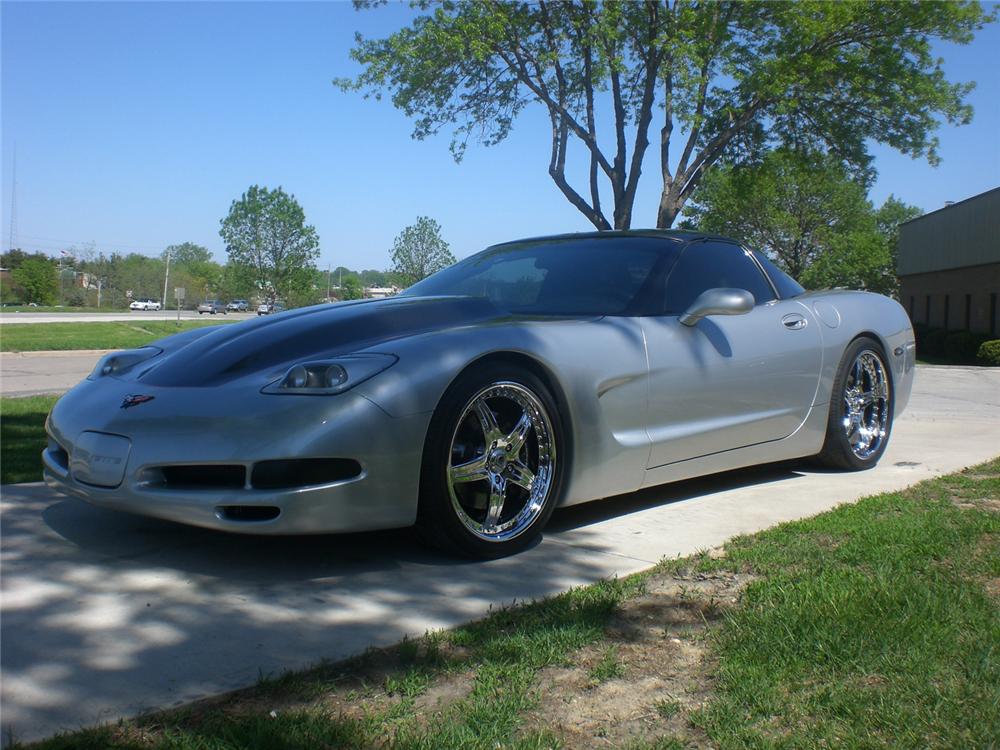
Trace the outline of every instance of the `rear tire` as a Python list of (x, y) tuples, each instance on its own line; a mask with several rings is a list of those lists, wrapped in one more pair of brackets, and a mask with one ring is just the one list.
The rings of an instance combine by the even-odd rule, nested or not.
[(874, 467), (881, 457), (888, 443), (892, 426), (894, 406), (894, 390), (884, 350), (878, 342), (869, 337), (858, 337), (847, 347), (839, 365), (832, 388), (825, 443), (817, 458), (820, 463), (836, 468), (856, 471)]
[(554, 398), (541, 379), (524, 367), (503, 363), (486, 363), (474, 366), (457, 378), (442, 398), (432, 419), (424, 446), (417, 525), (418, 533), (428, 542), (447, 551), (469, 557), (488, 559), (503, 557), (523, 550), (537, 539), (560, 497), (566, 460), (562, 453), (564, 432)]

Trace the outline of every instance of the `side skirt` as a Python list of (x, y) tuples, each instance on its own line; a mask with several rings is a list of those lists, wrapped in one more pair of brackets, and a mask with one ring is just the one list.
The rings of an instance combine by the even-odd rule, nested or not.
[(813, 405), (803, 423), (793, 434), (781, 439), (707, 455), (646, 470), (642, 486), (644, 488), (755, 465), (811, 456), (820, 452), (824, 443), (829, 404)]

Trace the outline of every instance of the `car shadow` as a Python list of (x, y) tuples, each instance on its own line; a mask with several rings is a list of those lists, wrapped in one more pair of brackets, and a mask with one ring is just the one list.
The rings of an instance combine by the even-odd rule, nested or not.
[[(99, 508), (72, 498), (64, 498), (43, 509), (41, 518), (50, 530), (92, 558), (109, 562), (136, 560), (168, 566), (172, 569), (236, 581), (247, 580), (265, 584), (319, 579), (398, 569), (401, 565), (450, 566), (459, 567), (480, 564), (477, 560), (442, 552), (424, 544), (413, 529), (384, 530), (371, 532), (298, 536), (269, 536), (229, 533)], [(727, 491), (801, 476), (802, 462), (781, 462), (662, 485), (564, 508), (557, 508), (545, 529), (548, 535), (579, 529), (660, 506), (680, 503)]]
[(413, 531), (409, 529), (357, 533), (298, 536), (269, 536), (229, 533), (98, 508), (71, 497), (45, 508), (42, 518), (47, 527), (80, 550), (106, 561), (137, 559), (168, 565), (171, 569), (224, 578), (235, 581), (246, 580), (267, 583), (307, 580), (378, 571), (390, 571), (405, 563), (428, 565), (463, 565), (473, 561), (438, 552), (420, 543)]
[(646, 488), (630, 493), (556, 509), (547, 527), (549, 532), (561, 532), (580, 528), (615, 518), (622, 517), (660, 506), (680, 503), (736, 489), (801, 477), (806, 469), (812, 473), (813, 467), (802, 461), (785, 461), (742, 469)]

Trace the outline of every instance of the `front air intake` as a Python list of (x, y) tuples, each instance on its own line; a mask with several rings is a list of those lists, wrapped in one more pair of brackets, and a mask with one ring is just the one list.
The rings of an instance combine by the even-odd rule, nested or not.
[(225, 520), (243, 522), (254, 522), (269, 521), (277, 518), (280, 513), (280, 509), (276, 507), (272, 506), (230, 505), (217, 507), (216, 511), (219, 517)]
[(161, 486), (170, 489), (188, 490), (211, 489), (241, 489), (245, 487), (246, 468), (242, 465), (195, 465), (174, 465), (158, 467), (163, 479)]
[(272, 460), (259, 462), (254, 465), (251, 476), (251, 484), (254, 489), (277, 490), (327, 484), (354, 478), (362, 474), (362, 467), (356, 460), (337, 458), (311, 458), (305, 459)]

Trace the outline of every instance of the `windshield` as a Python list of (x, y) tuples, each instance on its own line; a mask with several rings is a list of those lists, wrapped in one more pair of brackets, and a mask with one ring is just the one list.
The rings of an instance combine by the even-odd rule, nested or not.
[(672, 267), (682, 243), (667, 239), (644, 237), (613, 238), (561, 239), (506, 244), (487, 249), (425, 279), (403, 292), (402, 296), (460, 295), (486, 298), (502, 310), (513, 313), (552, 315), (612, 315), (635, 314), (656, 283)]

